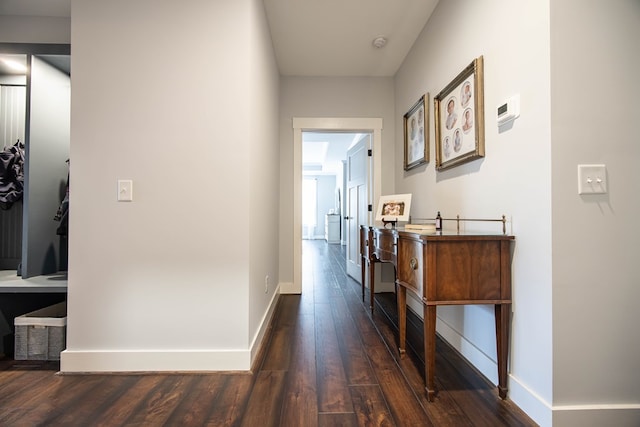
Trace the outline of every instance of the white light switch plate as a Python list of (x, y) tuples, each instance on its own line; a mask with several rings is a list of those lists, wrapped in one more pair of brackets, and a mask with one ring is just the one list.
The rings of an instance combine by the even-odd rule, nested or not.
[(118, 190), (117, 201), (133, 201), (133, 187), (132, 180), (118, 180)]
[(582, 195), (587, 194), (603, 194), (607, 193), (606, 165), (602, 164), (592, 164), (590, 165), (578, 165), (578, 194)]

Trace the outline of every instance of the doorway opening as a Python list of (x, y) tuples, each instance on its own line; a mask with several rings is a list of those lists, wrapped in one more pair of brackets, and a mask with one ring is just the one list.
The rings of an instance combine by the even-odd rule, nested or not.
[(317, 178), (311, 177), (305, 177), (303, 181), (302, 200), (303, 239), (312, 240), (316, 238), (316, 230), (318, 227), (317, 215), (318, 217), (318, 182)]
[(308, 240), (325, 240), (332, 244), (346, 244), (343, 214), (346, 210), (344, 194), (346, 187), (345, 183), (347, 164), (347, 153), (349, 148), (357, 143), (362, 137), (363, 133), (343, 132), (326, 132), (304, 131), (302, 135), (302, 174), (303, 178), (302, 191), (302, 238)]
[(40, 45), (0, 44), (0, 139), (2, 143), (3, 157), (11, 160), (10, 170), (3, 170), (3, 180), (11, 185), (3, 186), (2, 201), (0, 212), (0, 233), (4, 236), (0, 250), (0, 281), (4, 287), (15, 285), (19, 287), (23, 279), (38, 279), (41, 275), (47, 284), (54, 274), (57, 289), (66, 285), (67, 255), (67, 212), (60, 209), (66, 196), (69, 171), (70, 119), (70, 45)]
[[(302, 202), (304, 173), (303, 168), (303, 135), (312, 135), (325, 133), (340, 134), (350, 134), (350, 146), (355, 134), (366, 135), (367, 152), (366, 170), (369, 175), (366, 187), (361, 188), (361, 200), (366, 201), (366, 205), (371, 204), (380, 195), (381, 181), (380, 174), (381, 162), (379, 154), (381, 150), (381, 141), (382, 119), (378, 118), (293, 118), (294, 136), (294, 160), (293, 183), (294, 187), (293, 254), (293, 283), (290, 289), (282, 289), (282, 293), (302, 293), (302, 270), (303, 206)], [(345, 231), (340, 238), (341, 243), (343, 234), (348, 242), (346, 230), (359, 228), (359, 224), (370, 224), (372, 213), (366, 209), (355, 218), (345, 214), (345, 209), (348, 209), (349, 197), (347, 188), (337, 192), (334, 185), (333, 208), (328, 208), (322, 221), (315, 221), (322, 226), (322, 234), (327, 230), (326, 221), (329, 210), (333, 209), (333, 216), (337, 213), (341, 229)], [(343, 183), (345, 174), (344, 170), (348, 168), (348, 157), (343, 164)], [(352, 224), (342, 225), (346, 221), (352, 221)], [(354, 243), (355, 252), (360, 251)], [(353, 275), (359, 281), (358, 275)]]
[(70, 45), (44, 44), (22, 44), (0, 43), (0, 141), (4, 163), (0, 214), (0, 354), (13, 355), (14, 326), (11, 318), (64, 301), (67, 293), (67, 243), (66, 210), (61, 209), (66, 193), (69, 173), (70, 141)]

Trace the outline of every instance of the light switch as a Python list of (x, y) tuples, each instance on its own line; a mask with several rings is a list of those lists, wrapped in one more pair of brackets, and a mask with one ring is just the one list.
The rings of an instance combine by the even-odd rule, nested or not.
[(133, 185), (132, 180), (118, 180), (118, 192), (117, 201), (133, 201)]
[(606, 165), (600, 164), (592, 164), (590, 165), (578, 165), (578, 194), (582, 195), (587, 194), (603, 194), (607, 193)]

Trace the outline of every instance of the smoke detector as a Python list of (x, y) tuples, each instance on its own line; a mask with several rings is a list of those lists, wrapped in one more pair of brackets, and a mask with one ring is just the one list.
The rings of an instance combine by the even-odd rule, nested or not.
[(379, 36), (375, 38), (374, 38), (372, 42), (373, 46), (378, 49), (382, 48), (386, 45), (387, 41), (387, 38), (383, 36)]

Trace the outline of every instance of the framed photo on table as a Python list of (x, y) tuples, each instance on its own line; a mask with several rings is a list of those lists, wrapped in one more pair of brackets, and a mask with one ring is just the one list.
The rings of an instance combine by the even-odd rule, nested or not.
[(429, 161), (428, 126), (428, 110), (429, 94), (427, 93), (418, 100), (404, 116), (404, 170), (407, 171), (416, 167)]
[(468, 66), (434, 98), (436, 151), (436, 167), (438, 171), (453, 167), (479, 158), (484, 157), (484, 105), (483, 82), (483, 57), (479, 56)]
[(409, 220), (412, 194), (399, 194), (397, 195), (391, 195), (381, 196), (379, 200), (375, 221), (399, 221), (408, 222)]

